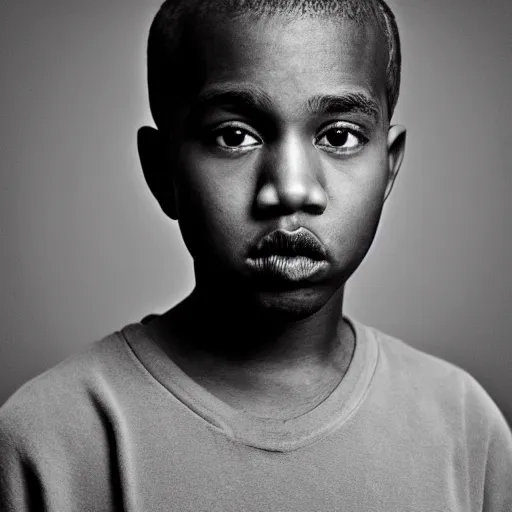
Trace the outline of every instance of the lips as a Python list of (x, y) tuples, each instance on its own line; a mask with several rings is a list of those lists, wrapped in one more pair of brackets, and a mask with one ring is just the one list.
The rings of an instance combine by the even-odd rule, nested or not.
[(292, 232), (281, 230), (276, 230), (264, 236), (250, 252), (248, 257), (255, 258), (261, 258), (278, 255), (278, 256), (295, 257), (303, 256), (315, 260), (322, 260), (326, 259), (326, 251), (321, 243), (315, 235), (305, 228), (300, 228)]
[(264, 236), (249, 252), (247, 263), (254, 272), (267, 280), (295, 282), (308, 280), (322, 273), (328, 266), (326, 249), (317, 237), (310, 231), (305, 228), (300, 228), (292, 232), (281, 230), (276, 230)]

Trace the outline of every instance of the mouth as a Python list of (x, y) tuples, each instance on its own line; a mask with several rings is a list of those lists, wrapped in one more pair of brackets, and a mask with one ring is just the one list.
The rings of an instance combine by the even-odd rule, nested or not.
[(250, 252), (247, 261), (248, 266), (261, 277), (272, 280), (295, 282), (305, 281), (318, 276), (328, 268), (327, 252), (323, 245), (315, 235), (305, 228), (300, 228), (292, 232), (281, 230), (276, 230), (264, 236)]

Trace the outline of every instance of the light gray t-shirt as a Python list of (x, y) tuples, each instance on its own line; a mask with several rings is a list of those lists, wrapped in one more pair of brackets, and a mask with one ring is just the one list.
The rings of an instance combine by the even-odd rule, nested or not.
[(29, 511), (231, 512), (512, 512), (512, 435), (501, 413), (480, 385), (463, 370), (353, 321), (356, 337), (356, 350), (346, 375), (334, 392), (312, 411), (290, 420), (261, 419), (231, 408), (189, 378), (164, 353), (147, 326), (133, 323), (26, 384), (0, 409), (0, 511)]

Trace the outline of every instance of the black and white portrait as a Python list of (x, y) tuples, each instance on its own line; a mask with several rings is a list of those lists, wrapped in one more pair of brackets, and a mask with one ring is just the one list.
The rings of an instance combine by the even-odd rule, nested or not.
[(94, 510), (208, 512), (462, 511), (508, 512), (512, 511), (512, 296), (511, 175), (512, 5), (508, 0), (219, 0), (6, 2), (0, 8), (0, 259), (0, 510), (8, 512)]

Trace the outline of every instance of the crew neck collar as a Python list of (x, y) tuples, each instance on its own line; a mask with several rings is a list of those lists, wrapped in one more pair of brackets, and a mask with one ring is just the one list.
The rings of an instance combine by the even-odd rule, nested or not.
[(355, 347), (351, 362), (342, 380), (328, 397), (311, 410), (299, 416), (289, 419), (263, 418), (235, 409), (206, 390), (179, 368), (162, 348), (166, 344), (159, 331), (149, 325), (138, 323), (127, 326), (121, 332), (132, 351), (149, 373), (170, 393), (206, 422), (235, 441), (257, 448), (269, 451), (288, 451), (300, 448), (314, 442), (340, 426), (353, 414), (363, 400), (376, 368), (378, 353), (378, 346), (372, 330), (352, 320), (344, 318), (351, 326), (355, 336)]

